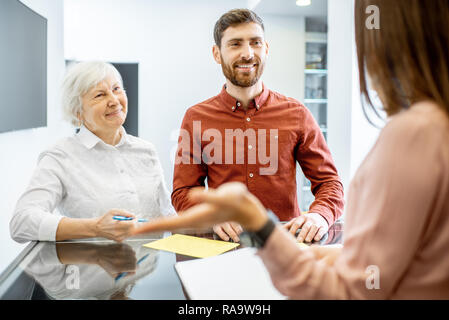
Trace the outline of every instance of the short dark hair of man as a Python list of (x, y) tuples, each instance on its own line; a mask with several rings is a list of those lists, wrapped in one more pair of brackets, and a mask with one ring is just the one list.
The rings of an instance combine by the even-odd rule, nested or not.
[(244, 23), (252, 23), (250, 22), (256, 23), (262, 27), (262, 30), (264, 30), (263, 20), (254, 12), (248, 9), (234, 9), (227, 12), (220, 17), (216, 23), (214, 29), (214, 39), (217, 46), (221, 49), (221, 43), (222, 37), (224, 32), (228, 27)]

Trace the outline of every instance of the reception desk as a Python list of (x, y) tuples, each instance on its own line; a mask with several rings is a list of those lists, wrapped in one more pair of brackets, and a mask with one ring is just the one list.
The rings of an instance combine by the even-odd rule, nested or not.
[[(36, 300), (63, 299), (98, 299), (102, 300), (121, 299), (156, 300), (181, 300), (187, 298), (174, 267), (175, 263), (196, 258), (185, 256), (169, 252), (146, 248), (144, 244), (169, 236), (171, 233), (157, 233), (128, 239), (122, 243), (117, 243), (103, 239), (92, 239), (58, 242), (31, 242), (0, 277), (0, 299)], [(342, 243), (343, 227), (342, 222), (336, 222), (321, 241), (311, 245), (325, 245)], [(193, 234), (193, 235), (217, 239), (216, 235), (212, 233)], [(240, 246), (233, 250), (238, 250), (244, 246)]]

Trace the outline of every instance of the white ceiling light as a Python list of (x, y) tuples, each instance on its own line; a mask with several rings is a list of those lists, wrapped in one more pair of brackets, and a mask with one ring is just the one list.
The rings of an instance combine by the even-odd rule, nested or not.
[(299, 6), (307, 6), (311, 5), (311, 0), (296, 0), (296, 5)]

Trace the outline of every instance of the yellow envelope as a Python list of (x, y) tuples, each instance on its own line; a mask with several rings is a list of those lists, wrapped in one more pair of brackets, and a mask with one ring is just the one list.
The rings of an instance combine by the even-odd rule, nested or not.
[(166, 238), (145, 244), (144, 246), (149, 248), (167, 251), (189, 256), (200, 258), (204, 258), (218, 255), (239, 246), (239, 243), (233, 243), (222, 241), (212, 240), (198, 237), (176, 234)]

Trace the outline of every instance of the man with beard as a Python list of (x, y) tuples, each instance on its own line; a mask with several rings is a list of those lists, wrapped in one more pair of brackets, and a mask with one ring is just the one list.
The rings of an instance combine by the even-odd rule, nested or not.
[[(196, 203), (189, 198), (188, 193), (193, 188), (204, 188), (206, 180), (208, 187), (215, 188), (226, 182), (235, 181), (245, 183), (250, 192), (260, 199), (263, 205), (273, 211), (281, 221), (289, 221), (285, 226), (293, 235), (301, 228), (297, 238), (299, 242), (319, 241), (343, 212), (343, 188), (329, 150), (320, 129), (309, 110), (299, 102), (268, 89), (261, 80), (268, 51), (268, 45), (264, 38), (264, 26), (262, 20), (252, 11), (245, 9), (235, 9), (226, 13), (215, 23), (213, 57), (222, 68), (226, 83), (218, 95), (188, 109), (183, 119), (174, 172), (172, 202), (179, 214)], [(308, 213), (301, 214), (298, 205), (296, 186), (296, 160), (310, 181), (315, 200), (311, 205)], [(213, 226), (214, 231), (224, 240), (239, 241), (239, 234), (244, 230), (234, 221)]]

